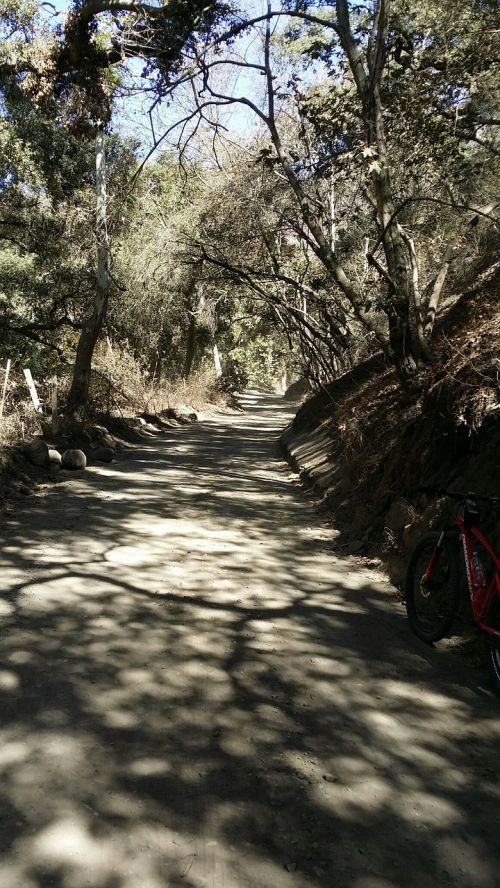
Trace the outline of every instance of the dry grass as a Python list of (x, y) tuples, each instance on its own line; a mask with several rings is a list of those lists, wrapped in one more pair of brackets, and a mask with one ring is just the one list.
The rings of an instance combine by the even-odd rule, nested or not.
[(147, 400), (147, 411), (154, 413), (158, 413), (167, 408), (178, 409), (190, 407), (200, 411), (216, 404), (221, 406), (227, 404), (228, 399), (225, 394), (217, 390), (217, 381), (214, 371), (208, 367), (202, 367), (187, 379), (167, 380), (161, 383), (156, 383), (149, 388)]
[(19, 401), (16, 405), (8, 404), (7, 411), (0, 420), (0, 448), (3, 449), (25, 438), (30, 437), (41, 432), (40, 419), (40, 415), (35, 411), (31, 401)]
[[(205, 367), (192, 374), (188, 380), (150, 380), (132, 356), (115, 348), (112, 353), (105, 345), (101, 345), (96, 354), (91, 385), (91, 414), (96, 413), (130, 417), (142, 413), (160, 414), (165, 409), (207, 411), (216, 404), (222, 406), (228, 403), (228, 396), (217, 390), (215, 375), (211, 367)], [(36, 413), (30, 399), (22, 399), (19, 395), (25, 391), (24, 381), (15, 381), (9, 386), (3, 416), (0, 420), (0, 467), (8, 462), (9, 448), (42, 432), (41, 415)], [(60, 410), (64, 407), (70, 383), (70, 374), (58, 378), (58, 391)], [(47, 401), (51, 395), (39, 383), (38, 391)]]
[(102, 344), (95, 356), (91, 393), (91, 405), (93, 410), (100, 413), (111, 413), (118, 412), (124, 415), (139, 413), (159, 414), (166, 409), (179, 409), (183, 407), (190, 407), (199, 410), (214, 404), (223, 404), (227, 402), (227, 398), (217, 390), (215, 373), (211, 367), (203, 366), (191, 375), (187, 380), (151, 379), (130, 354), (115, 347), (112, 351)]

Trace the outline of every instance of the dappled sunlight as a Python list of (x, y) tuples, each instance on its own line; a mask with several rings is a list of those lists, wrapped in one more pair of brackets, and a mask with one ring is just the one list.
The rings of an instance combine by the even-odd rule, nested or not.
[[(455, 663), (438, 669), (431, 651), (416, 644), (407, 633), (401, 610), (379, 574), (331, 551), (336, 532), (315, 525), (315, 515), (275, 461), (268, 441), (279, 424), (276, 401), (263, 405), (256, 394), (252, 414), (175, 431), (107, 469), (92, 470), (70, 485), (49, 489), (31, 502), (31, 510), (11, 516), (3, 556), (0, 765), (2, 775), (5, 852), (0, 872), (0, 888), (84, 888), (145, 888), (221, 886), (385, 888), (430, 885), (459, 871), (462, 885), (494, 887), (494, 789), (480, 775), (491, 765), (498, 726), (492, 706), (455, 680)], [(471, 840), (465, 849), (460, 836), (466, 830)]]

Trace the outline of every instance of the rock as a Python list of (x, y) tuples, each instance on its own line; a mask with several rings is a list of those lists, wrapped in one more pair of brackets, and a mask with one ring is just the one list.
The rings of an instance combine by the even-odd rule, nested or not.
[(290, 385), (283, 396), (285, 400), (298, 400), (311, 393), (313, 391), (309, 380), (304, 377), (295, 382)]
[(70, 449), (63, 452), (62, 457), (62, 463), (64, 468), (72, 470), (82, 470), (86, 468), (86, 464), (87, 462), (86, 457), (82, 450), (76, 449)]
[(51, 466), (62, 466), (62, 457), (58, 450), (53, 449), (49, 449), (49, 458)]
[(364, 531), (373, 525), (373, 510), (371, 510), (364, 505), (358, 505), (355, 509), (353, 514), (352, 523), (353, 527), (360, 531)]
[(37, 437), (22, 448), (22, 451), (24, 455), (34, 466), (47, 467), (50, 465), (49, 450), (49, 445), (39, 437)]
[(364, 549), (365, 545), (364, 540), (356, 539), (349, 542), (346, 550), (348, 554), (355, 554), (359, 552)]
[(408, 525), (411, 521), (412, 515), (412, 511), (408, 504), (403, 500), (395, 500), (392, 504), (384, 519), (385, 526), (398, 533), (402, 531), (404, 527)]
[(151, 414), (144, 411), (138, 418), (142, 425), (146, 424), (147, 425), (156, 425), (162, 422), (161, 421), (160, 417), (155, 414)]
[(404, 527), (402, 537), (405, 550), (408, 552), (412, 551), (415, 547), (418, 540), (422, 534), (422, 529), (419, 522), (412, 524), (408, 524)]
[(111, 447), (105, 446), (101, 446), (103, 447), (98, 447), (94, 450), (90, 454), (93, 460), (101, 462), (109, 463), (113, 461), (115, 455), (114, 451)]
[(189, 420), (190, 422), (194, 422), (198, 420), (198, 416), (191, 406), (182, 404), (177, 407), (177, 414), (179, 418)]

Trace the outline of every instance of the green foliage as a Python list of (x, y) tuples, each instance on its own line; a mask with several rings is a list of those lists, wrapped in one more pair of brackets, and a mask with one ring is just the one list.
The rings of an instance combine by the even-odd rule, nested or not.
[[(489, 203), (498, 189), (497, 48), (496, 4), (487, 1), (457, 5), (449, 0), (394, 0), (384, 40), (378, 136), (370, 131), (366, 101), (360, 93), (337, 32), (294, 18), (288, 30), (278, 27), (271, 48), (281, 156), (268, 130), (240, 145), (226, 144), (217, 163), (192, 161), (207, 132), (202, 127), (184, 156), (181, 174), (176, 151), (147, 164), (131, 190), (130, 179), (136, 169), (136, 145), (111, 134), (106, 138), (112, 283), (104, 336), (109, 336), (117, 363), (111, 369), (115, 386), (138, 391), (156, 378), (187, 376), (210, 360), (214, 341), (219, 346), (226, 375), (272, 386), (290, 364), (320, 381), (333, 376), (389, 341), (390, 327), (404, 303), (411, 343), (418, 313), (414, 294), (416, 268), (421, 298), (427, 299), (449, 243), (457, 245), (448, 279), (456, 286), (462, 272), (492, 251), (493, 239), (485, 221), (468, 228), (469, 208)], [(33, 367), (47, 371), (73, 358), (81, 326), (91, 313), (95, 287), (94, 160), (93, 130), (97, 119), (107, 120), (120, 76), (112, 53), (126, 40), (132, 54), (148, 43), (147, 70), (160, 98), (166, 94), (181, 65), (183, 49), (208, 42), (231, 17), (226, 4), (178, 3), (168, 21), (141, 11), (82, 21), (80, 14), (86, 3), (76, 4), (63, 33), (56, 33), (40, 19), (38, 4), (1, 0), (0, 13), (5, 44), (0, 53), (2, 106), (0, 126), (0, 355), (27, 355)], [(357, 48), (365, 61), (370, 53), (373, 5), (350, 3)], [(402, 284), (391, 279), (391, 239), (413, 244), (415, 263), (405, 245)], [(335, 21), (335, 2), (291, 4)], [(324, 255), (330, 250), (358, 300), (353, 299)], [(97, 362), (112, 360), (99, 346)], [(314, 226), (327, 243), (320, 249)]]

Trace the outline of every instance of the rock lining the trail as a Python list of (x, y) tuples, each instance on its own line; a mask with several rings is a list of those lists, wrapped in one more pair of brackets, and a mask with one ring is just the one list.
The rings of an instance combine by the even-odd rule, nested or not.
[(62, 457), (59, 451), (55, 449), (49, 449), (49, 458), (51, 466), (56, 467), (62, 467)]
[(84, 470), (87, 464), (87, 460), (84, 452), (79, 449), (67, 449), (62, 454), (62, 464), (64, 468), (72, 470)]
[(50, 450), (49, 446), (41, 437), (37, 437), (22, 447), (21, 451), (26, 458), (32, 465), (45, 468), (49, 467), (51, 461), (49, 456)]
[[(0, 507), (4, 503), (7, 507), (12, 496), (33, 494), (38, 487), (69, 481), (70, 475), (93, 465), (113, 463), (125, 451), (143, 443), (168, 430), (181, 428), (198, 421), (200, 416), (187, 404), (175, 409), (171, 408), (162, 411), (161, 415), (145, 413), (135, 417), (97, 415), (92, 424), (85, 427), (78, 423), (68, 424), (61, 430), (61, 425), (54, 429), (46, 416), (40, 423), (41, 434), (36, 434), (32, 439), (6, 448), (5, 459), (0, 471)], [(78, 451), (82, 456), (63, 459), (64, 453)]]

